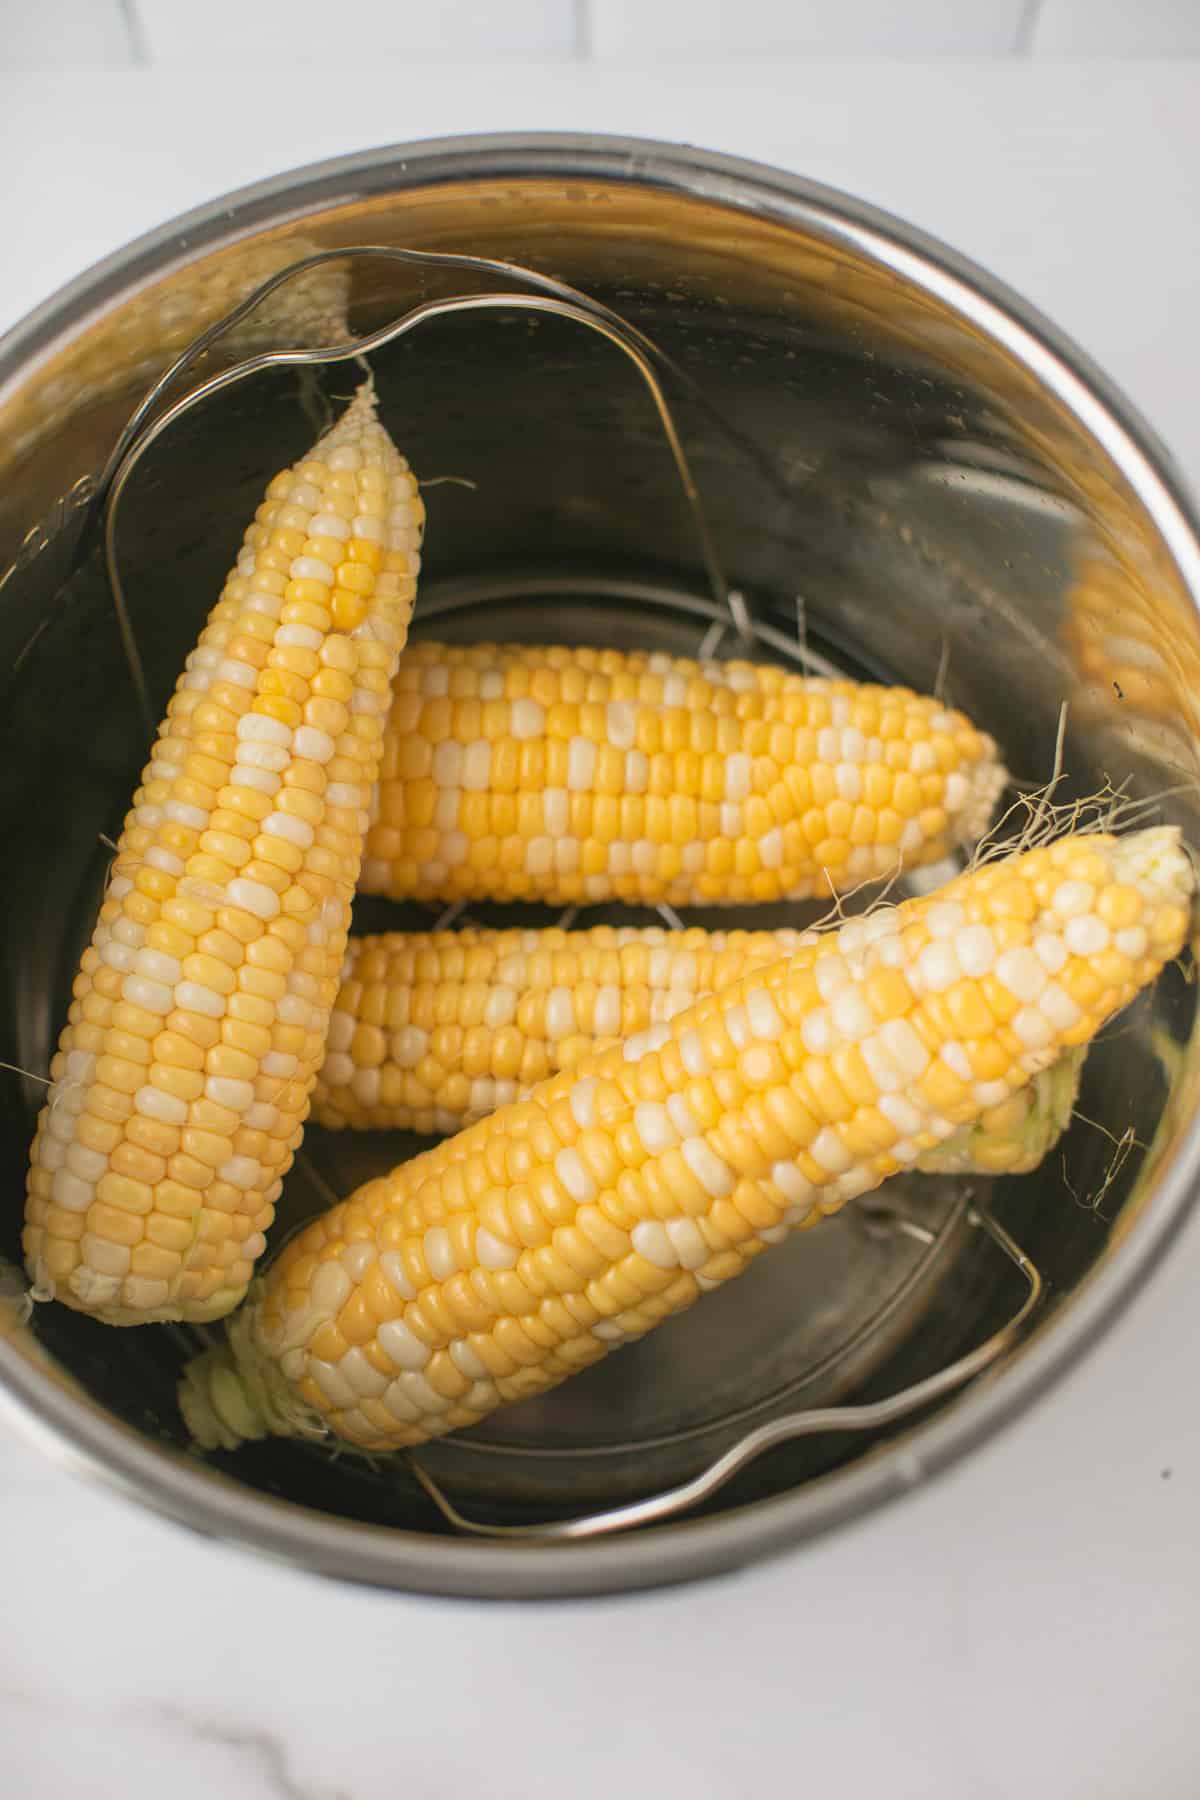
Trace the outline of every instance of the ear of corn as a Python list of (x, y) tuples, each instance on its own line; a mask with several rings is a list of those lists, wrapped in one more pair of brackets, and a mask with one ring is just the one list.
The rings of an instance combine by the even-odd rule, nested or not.
[(365, 892), (429, 899), (486, 898), (564, 903), (621, 900), (682, 905), (757, 902), (824, 895), (944, 857), (953, 847), (984, 835), (1005, 780), (994, 743), (959, 713), (905, 690), (818, 679), (744, 662), (706, 663), (604, 650), (420, 644), (402, 658), (361, 884)]
[(813, 936), (792, 930), (719, 932), (602, 926), (583, 931), (473, 929), (351, 938), (329, 1029), (329, 1049), (315, 1089), (313, 1118), (322, 1125), (449, 1134), (523, 1096), (540, 1081), (675, 1015), (709, 992), (721, 989), (751, 969), (793, 953)]
[[(393, 933), (350, 939), (328, 1034), (328, 1051), (314, 1091), (313, 1119), (327, 1128), (401, 1129), (450, 1134), (529, 1094), (539, 1082), (647, 1029), (669, 1021), (704, 997), (818, 940), (816, 931), (710, 931), (600, 926), (587, 931), (466, 929), (419, 934)], [(1070, 1120), (1083, 1053), (1079, 1050), (919, 1160), (928, 1172), (1020, 1173), (1036, 1167)]]
[(38, 1122), (29, 1175), (24, 1247), (30, 1276), (67, 1304), (113, 1323), (219, 1317), (244, 1293), (302, 1127), (337, 985), (392, 677), (413, 604), (421, 510), (412, 475), (375, 417), (374, 395), (365, 388), (311, 455), (271, 484), (234, 569), (178, 684), (121, 834), (112, 876), (51, 1069), (55, 1086)]
[(327, 1429), (368, 1451), (400, 1447), (473, 1424), (498, 1406), (542, 1392), (741, 1272), (764, 1248), (882, 1182), (1004, 1100), (1093, 1034), (1182, 948), (1188, 927), (1193, 873), (1176, 831), (1159, 828), (1124, 837), (1078, 836), (976, 869), (936, 894), (860, 920), (706, 998), (673, 1019), (543, 1084), (529, 1096), (360, 1190), (290, 1241), (232, 1327), (227, 1344), (191, 1365), (180, 1392), (185, 1418), (199, 1443), (231, 1445), (240, 1436)]

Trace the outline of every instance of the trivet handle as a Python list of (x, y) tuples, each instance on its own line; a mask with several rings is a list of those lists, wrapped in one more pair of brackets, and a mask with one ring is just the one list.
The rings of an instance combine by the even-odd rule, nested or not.
[[(941, 1370), (880, 1402), (795, 1412), (754, 1429), (697, 1476), (659, 1494), (618, 1507), (565, 1520), (512, 1526), (491, 1525), (463, 1516), (414, 1454), (407, 1457), (412, 1473), (446, 1520), (459, 1531), (481, 1537), (539, 1542), (590, 1539), (674, 1518), (708, 1499), (758, 1456), (784, 1442), (824, 1433), (844, 1433), (884, 1428), (913, 1414), (929, 1403), (959, 1388), (994, 1365), (1015, 1340), (1043, 1297), (1042, 1275), (1024, 1251), (982, 1206), (971, 1204), (966, 1211), (967, 1223), (985, 1232), (1025, 1278), (1028, 1290), (1019, 1308), (1005, 1324), (978, 1347)], [(863, 1209), (869, 1217), (925, 1244), (932, 1243), (934, 1234), (889, 1205), (880, 1203)]]

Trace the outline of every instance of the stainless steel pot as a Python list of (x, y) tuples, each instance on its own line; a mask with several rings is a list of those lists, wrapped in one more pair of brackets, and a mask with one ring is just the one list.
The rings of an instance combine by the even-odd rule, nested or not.
[[(370, 242), (502, 257), (550, 272), (618, 308), (685, 366), (705, 398), (672, 393), (721, 554), (767, 642), (795, 636), (800, 595), (809, 642), (841, 666), (929, 688), (941, 675), (1029, 783), (1050, 776), (1063, 701), (1069, 702), (1062, 797), (1125, 782), (1196, 839), (1194, 667), (1200, 669), (1200, 553), (1195, 515), (1164, 449), (1087, 360), (1015, 296), (940, 245), (852, 200), (768, 169), (650, 143), (587, 137), (488, 137), (380, 150), (288, 175), (202, 209), (138, 242), (67, 287), (0, 343), (0, 663), (6, 674), (0, 808), (9, 869), (0, 900), (7, 1061), (44, 1070), (105, 869), (96, 836), (118, 822), (145, 748), (100, 563), (85, 530), (90, 485), (149, 378), (229, 298), (309, 250)], [(1114, 1174), (1111, 1141), (1079, 1119), (1055, 1161), (1035, 1178), (993, 1184), (988, 1202), (1044, 1269), (1051, 1300), (1001, 1372), (904, 1429), (775, 1450), (684, 1523), (574, 1546), (455, 1539), (404, 1473), (275, 1444), (204, 1464), (188, 1455), (172, 1397), (182, 1349), (170, 1327), (114, 1332), (52, 1305), (0, 1317), (0, 1395), (6, 1412), (53, 1453), (191, 1526), (345, 1578), (458, 1595), (548, 1595), (646, 1586), (728, 1568), (862, 1513), (961, 1456), (1078, 1357), (1145, 1277), (1189, 1204), (1197, 1158), (1189, 985), (1171, 973), (1089, 1060), (1082, 1112), (1138, 1139)], [(428, 633), (662, 643), (692, 650), (704, 624), (701, 560), (644, 392), (610, 349), (560, 320), (473, 314), (429, 326), (383, 351), (374, 365), (389, 422), (419, 472), (473, 481), (434, 489), (421, 627)], [(694, 1470), (748, 1421), (815, 1398), (884, 1396), (966, 1351), (1012, 1307), (1011, 1275), (932, 1184), (910, 1183), (901, 1203), (935, 1230), (933, 1251), (889, 1250), (853, 1215), (760, 1264), (735, 1291), (486, 1434), (438, 1451), (441, 1478), (507, 1520), (630, 1496)], [(191, 414), (145, 459), (122, 516), (122, 569), (155, 701), (165, 697), (267, 474), (301, 451), (345, 373), (267, 373)], [(256, 318), (238, 344), (329, 340), (340, 307), (364, 330), (445, 283), (382, 261), (315, 284)], [(36, 1084), (13, 1077), (2, 1097), (0, 1144), (11, 1178), (0, 1246), (13, 1259)], [(312, 1138), (313, 1162), (339, 1188), (392, 1146)], [(293, 1216), (317, 1203), (300, 1174), (287, 1195)]]

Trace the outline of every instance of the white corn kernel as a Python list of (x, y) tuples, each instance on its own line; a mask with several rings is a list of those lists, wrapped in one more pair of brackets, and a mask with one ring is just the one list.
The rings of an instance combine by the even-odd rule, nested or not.
[(851, 1168), (853, 1161), (851, 1154), (833, 1127), (824, 1127), (818, 1132), (809, 1148), (809, 1154), (819, 1166), (834, 1175), (841, 1175)]
[(446, 1228), (434, 1225), (425, 1232), (422, 1242), (423, 1253), (432, 1278), (436, 1281), (447, 1281), (456, 1271), (458, 1267)]
[(929, 1054), (910, 1024), (905, 1019), (891, 1019), (880, 1027), (876, 1035), (881, 1047), (908, 1080), (916, 1080), (923, 1074), (929, 1063)]
[(1029, 1004), (1035, 1002), (1047, 983), (1047, 976), (1041, 961), (1031, 948), (1018, 947), (1003, 952), (996, 962), (996, 976), (1016, 999)]
[(874, 1029), (875, 1019), (870, 1007), (860, 990), (853, 986), (848, 986), (835, 995), (829, 1009), (829, 1015), (833, 1029), (842, 1038), (849, 1041), (857, 1041), (867, 1036)]
[(421, 1373), (414, 1371), (407, 1371), (397, 1378), (403, 1385), (405, 1392), (419, 1408), (423, 1416), (437, 1416), (449, 1409), (452, 1404), (450, 1400), (433, 1389)]
[(1075, 956), (1088, 957), (1100, 954), (1109, 946), (1110, 934), (1108, 927), (1094, 913), (1069, 918), (1063, 934), (1067, 949)]
[(293, 742), (292, 729), (272, 717), (252, 711), (243, 715), (237, 722), (236, 735), (242, 744), (247, 745), (259, 743), (272, 746), (286, 751)]
[(403, 1424), (416, 1424), (422, 1416), (420, 1409), (407, 1393), (403, 1385), (403, 1378), (399, 1377), (389, 1385), (381, 1401), (397, 1420)]
[(71, 1212), (86, 1212), (95, 1198), (95, 1184), (77, 1175), (65, 1167), (60, 1167), (54, 1175), (51, 1191), (55, 1205)]
[(131, 1005), (139, 1007), (146, 1011), (163, 1016), (170, 1012), (175, 1004), (175, 996), (171, 988), (160, 982), (148, 979), (136, 974), (127, 975), (122, 985), (122, 997)]
[(281, 626), (275, 634), (275, 645), (280, 646), (290, 646), (319, 652), (325, 640), (320, 632), (312, 627), (297, 623), (290, 623)]
[(597, 990), (593, 1015), (593, 1026), (596, 1036), (605, 1038), (618, 1036), (621, 1029), (621, 1013), (622, 1001), (620, 988), (614, 985), (604, 985)]
[(175, 1003), (180, 1011), (197, 1013), (203, 1016), (217, 1018), (223, 1017), (226, 1011), (226, 997), (206, 985), (183, 980), (177, 986), (175, 992)]
[(304, 820), (287, 813), (273, 812), (262, 821), (261, 829), (264, 833), (280, 838), (303, 850), (310, 848), (314, 840), (315, 835), (313, 827)]
[(416, 1299), (416, 1291), (405, 1270), (402, 1257), (395, 1251), (385, 1251), (379, 1257), (379, 1265), (390, 1284), (404, 1301)]
[(595, 1094), (598, 1084), (596, 1078), (588, 1076), (580, 1079), (572, 1087), (569, 1098), (569, 1102), (574, 1119), (582, 1130), (591, 1129), (595, 1124), (594, 1101)]
[(230, 905), (241, 909), (266, 922), (275, 919), (281, 911), (280, 896), (272, 889), (259, 882), (243, 877), (236, 877), (227, 884), (227, 894)]
[(131, 1249), (127, 1246), (113, 1242), (91, 1233), (85, 1233), (80, 1241), (81, 1255), (89, 1267), (104, 1276), (123, 1276), (129, 1272), (131, 1261)]
[(764, 988), (753, 988), (746, 998), (745, 1007), (751, 1033), (756, 1039), (770, 1041), (778, 1039), (783, 1033), (783, 1022), (769, 992)]
[(177, 877), (183, 875), (185, 867), (183, 859), (163, 847), (155, 845), (145, 851), (144, 860), (148, 866), (156, 868), (165, 873)]
[(143, 1116), (166, 1124), (182, 1126), (188, 1121), (188, 1107), (186, 1102), (147, 1083), (139, 1089), (134, 1097), (134, 1109)]
[(670, 1095), (666, 1103), (666, 1110), (671, 1123), (681, 1138), (685, 1138), (699, 1135), (701, 1129), (689, 1108), (685, 1096), (677, 1092)]
[(655, 1102), (640, 1102), (634, 1107), (633, 1120), (634, 1127), (647, 1153), (652, 1156), (658, 1156), (674, 1146), (679, 1140), (666, 1108)]
[(578, 736), (571, 739), (568, 750), (567, 786), (570, 791), (585, 791), (591, 788), (593, 782), (597, 752), (596, 744), (586, 737)]
[(1065, 965), (1068, 955), (1064, 940), (1056, 934), (1042, 932), (1034, 936), (1032, 948), (1039, 961), (1049, 974), (1057, 974)]
[(727, 1164), (715, 1153), (703, 1138), (693, 1137), (683, 1140), (680, 1146), (680, 1152), (688, 1166), (709, 1195), (714, 1199), (726, 1198), (733, 1190), (735, 1184), (733, 1175)]
[(261, 1166), (255, 1158), (237, 1155), (222, 1164), (218, 1170), (219, 1179), (243, 1191), (250, 1191), (258, 1185), (262, 1178)]
[(708, 1245), (694, 1220), (687, 1218), (677, 1218), (667, 1222), (665, 1229), (682, 1267), (691, 1270), (701, 1267), (710, 1260), (711, 1252)]
[(926, 992), (939, 993), (953, 985), (961, 977), (961, 971), (953, 946), (946, 942), (934, 941), (927, 945), (920, 951), (916, 963), (916, 975)]
[(752, 765), (750, 756), (744, 752), (733, 752), (726, 758), (725, 771), (725, 801), (738, 803), (743, 802), (752, 791)]
[(640, 1221), (634, 1227), (631, 1234), (631, 1240), (634, 1250), (654, 1266), (665, 1269), (679, 1267), (679, 1259), (674, 1246), (663, 1225), (655, 1221)]
[(555, 1161), (555, 1172), (566, 1191), (577, 1204), (587, 1204), (595, 1200), (599, 1191), (598, 1185), (575, 1148), (567, 1147), (558, 1152)]
[(341, 1375), (354, 1392), (357, 1398), (379, 1398), (389, 1386), (389, 1378), (380, 1373), (368, 1360), (361, 1348), (353, 1347), (341, 1357), (339, 1366)]
[(334, 1409), (345, 1411), (356, 1406), (357, 1396), (354, 1390), (342, 1374), (338, 1366), (310, 1356), (307, 1366), (308, 1373)]
[(504, 1242), (484, 1227), (476, 1232), (475, 1247), (476, 1255), (483, 1268), (491, 1270), (503, 1270), (515, 1267), (520, 1253), (512, 1246)]
[(253, 1106), (255, 1097), (253, 1084), (248, 1081), (212, 1076), (207, 1076), (205, 1083), (205, 1095), (216, 1104), (239, 1113), (245, 1113)]
[(541, 704), (527, 697), (521, 697), (513, 702), (511, 718), (512, 734), (517, 740), (527, 740), (542, 735), (545, 722), (545, 711)]
[(319, 1316), (334, 1317), (341, 1309), (352, 1292), (352, 1282), (338, 1261), (328, 1260), (321, 1263), (315, 1272), (309, 1285), (309, 1297), (314, 1310)]
[(1053, 909), (1060, 917), (1069, 918), (1078, 916), (1090, 911), (1094, 904), (1096, 896), (1094, 887), (1090, 883), (1074, 880), (1066, 880), (1059, 884), (1051, 902)]
[[(253, 739), (239, 743), (235, 771), (245, 768), (255, 768), (271, 773), (279, 774), (287, 768), (290, 759), (288, 747), (282, 746), (275, 739), (267, 740)], [(290, 731), (287, 738), (290, 745)], [(288, 728), (280, 726), (286, 732)]]
[(1057, 1032), (1071, 1031), (1080, 1021), (1083, 1015), (1081, 1009), (1057, 983), (1050, 982), (1038, 997), (1038, 1010), (1045, 1015)]
[(635, 743), (637, 726), (637, 712), (632, 703), (627, 701), (610, 701), (606, 710), (606, 731), (608, 741), (614, 748), (628, 751)]
[(1055, 1034), (1054, 1029), (1046, 1015), (1039, 1006), (1024, 1006), (1016, 1013), (1011, 1022), (1012, 1029), (1023, 1045), (1034, 1050), (1045, 1049), (1053, 1043)]
[(293, 748), (297, 757), (323, 765), (329, 762), (335, 754), (336, 746), (333, 739), (324, 731), (308, 725), (302, 725), (296, 729), (293, 741)]
[(134, 968), (136, 973), (148, 979), (172, 986), (180, 980), (182, 973), (181, 965), (176, 958), (165, 953), (146, 948), (137, 951), (134, 962)]

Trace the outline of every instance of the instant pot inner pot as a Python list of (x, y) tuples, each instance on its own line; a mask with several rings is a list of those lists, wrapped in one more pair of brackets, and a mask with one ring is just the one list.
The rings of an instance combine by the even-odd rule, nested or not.
[[(1031, 787), (1051, 777), (1063, 703), (1078, 695), (1060, 627), (1078, 545), (1104, 501), (1020, 423), (1025, 398), (1000, 357), (925, 308), (898, 334), (871, 311), (812, 304), (799, 251), (794, 279), (761, 280), (741, 247), (723, 274), (689, 287), (686, 252), (655, 237), (652, 207), (600, 256), (563, 226), (551, 245), (508, 240), (497, 247), (584, 285), (651, 335), (690, 374), (704, 400), (666, 379), (720, 556), (759, 633), (747, 644), (707, 587), (696, 534), (647, 392), (619, 350), (564, 320), (521, 313), (472, 314), (429, 323), (372, 357), (384, 418), (421, 479), (455, 477), (428, 487), (427, 553), (413, 637), (616, 645), (795, 662), (802, 646), (850, 675), (943, 690), (1001, 743), (1016, 781)], [(729, 1289), (556, 1391), (421, 1454), (452, 1494), (482, 1516), (513, 1523), (648, 1494), (697, 1472), (753, 1424), (801, 1406), (885, 1396), (965, 1353), (1016, 1308), (1020, 1277), (964, 1218), (962, 1182), (912, 1176), (888, 1186), (887, 1203), (928, 1230), (922, 1243), (862, 1204), (765, 1257)], [(116, 836), (147, 747), (96, 545), (64, 583), (54, 521), (3, 592), (0, 662), (6, 671), (0, 789), (9, 877), (1, 889), (6, 1059), (44, 1073), (106, 873), (105, 836)], [(301, 454), (355, 385), (354, 365), (264, 373), (191, 411), (147, 454), (122, 503), (118, 552), (156, 713), (162, 708), (270, 475)], [(1092, 1050), (1071, 1132), (1036, 1176), (972, 1184), (1044, 1272), (1050, 1323), (1129, 1223), (1191, 1018), (1191, 989), (1175, 969)], [(13, 1342), (48, 1353), (93, 1400), (170, 1451), (186, 1445), (173, 1391), (194, 1337), (175, 1326), (113, 1330), (50, 1303)], [(234, 1482), (351, 1520), (447, 1530), (404, 1466), (273, 1440), (209, 1459)], [(1093, 793), (1111, 779), (1144, 796), (1182, 785), (1192, 746), (1149, 722), (1070, 706), (1058, 800)], [(276, 1236), (420, 1145), (414, 1138), (311, 1131), (286, 1187)], [(758, 1460), (709, 1504), (717, 1512), (785, 1491), (882, 1448), (880, 1435), (798, 1441)], [(0, 1251), (19, 1260), (19, 1200), (39, 1088), (7, 1076), (1, 1139), (12, 1203), (0, 1218)], [(75, 481), (140, 393), (135, 381), (56, 424), (58, 467)], [(423, 286), (410, 271), (390, 265), (355, 270), (354, 324), (361, 329), (403, 310)], [(430, 909), (359, 901), (357, 928), (430, 927)], [(809, 923), (820, 907), (692, 914), (703, 924)], [(553, 923), (545, 909), (472, 907), (474, 921)], [(54, 434), (32, 452), (33, 490), (56, 464)], [(661, 922), (651, 913), (593, 908), (580, 921)], [(1159, 814), (1193, 826), (1178, 794)], [(414, 242), (397, 203), (393, 241)]]

